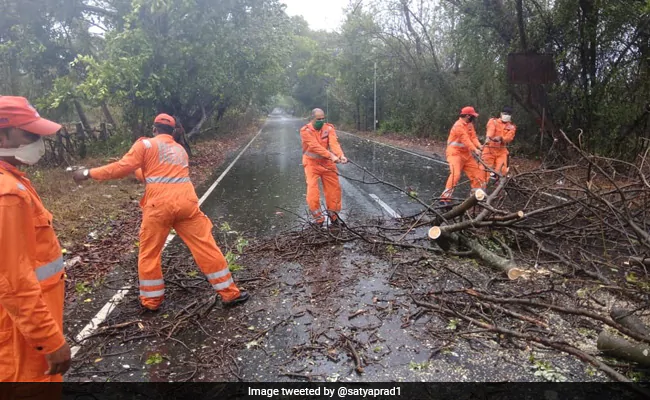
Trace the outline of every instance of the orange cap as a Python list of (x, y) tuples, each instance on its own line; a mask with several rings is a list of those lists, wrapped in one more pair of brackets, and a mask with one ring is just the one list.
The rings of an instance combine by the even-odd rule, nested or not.
[(478, 117), (479, 115), (475, 110), (474, 108), (470, 106), (465, 106), (467, 107), (462, 108), (460, 114), (463, 115), (471, 115), (475, 117)]
[(169, 115), (162, 113), (164, 114), (160, 114), (154, 119), (154, 124), (161, 124), (170, 126), (174, 128), (176, 127), (175, 119)]
[(11, 127), (18, 128), (31, 133), (44, 136), (56, 134), (62, 128), (59, 124), (40, 117), (35, 108), (30, 104), (26, 98), (13, 96), (0, 96), (0, 128), (9, 128)]

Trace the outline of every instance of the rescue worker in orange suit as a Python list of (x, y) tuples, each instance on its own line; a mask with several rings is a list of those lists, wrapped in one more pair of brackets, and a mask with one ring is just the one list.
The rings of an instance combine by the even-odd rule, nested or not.
[(140, 138), (123, 158), (116, 162), (102, 167), (75, 171), (73, 177), (77, 183), (90, 178), (100, 181), (123, 178), (141, 169), (146, 184), (145, 193), (140, 203), (143, 211), (143, 219), (140, 231), (140, 237), (138, 269), (141, 305), (150, 310), (158, 310), (164, 299), (165, 287), (161, 265), (162, 251), (170, 230), (174, 228), (180, 237), (188, 246), (197, 264), (221, 298), (224, 305), (229, 306), (244, 302), (249, 299), (249, 293), (240, 290), (233, 281), (227, 262), (212, 236), (213, 225), (209, 218), (199, 210), (198, 198), (189, 177), (188, 156), (184, 148), (174, 141), (173, 135), (175, 124), (174, 118), (166, 114), (160, 114), (154, 119), (153, 138)]
[(465, 172), (470, 181), (472, 193), (485, 187), (484, 173), (475, 157), (480, 157), (481, 153), (482, 147), (477, 137), (473, 122), (479, 115), (473, 107), (468, 106), (461, 109), (459, 120), (456, 121), (451, 130), (448, 138), (446, 152), (446, 157), (449, 164), (450, 174), (446, 183), (446, 187), (441, 196), (440, 204), (445, 205), (450, 203), (455, 188), (460, 180), (461, 172)]
[(26, 175), (16, 167), (23, 165), (33, 165), (45, 154), (44, 136), (53, 135), (61, 129), (60, 125), (42, 118), (24, 97), (0, 96), (0, 382), (62, 382), (62, 375), (70, 368), (71, 352), (63, 333), (64, 283), (64, 266), (61, 247), (52, 226), (52, 215), (47, 211)]
[(335, 163), (344, 163), (348, 162), (339, 143), (334, 126), (325, 122), (325, 114), (322, 109), (316, 108), (311, 112), (311, 121), (300, 129), (303, 153), (302, 162), (304, 167), (307, 186), (307, 203), (314, 223), (322, 225), (325, 221), (325, 216), (321, 209), (318, 179), (322, 181), (327, 211), (331, 225), (341, 225), (338, 216), (342, 207), (342, 196), (338, 173)]
[[(482, 154), (482, 158), (486, 165), (503, 176), (507, 175), (508, 169), (508, 153), (507, 145), (513, 141), (515, 136), (516, 127), (511, 121), (512, 109), (507, 106), (503, 108), (500, 118), (492, 118), (488, 121), (487, 126), (486, 142)], [(491, 175), (497, 182), (499, 177), (493, 173), (488, 171), (485, 177), (486, 183)]]

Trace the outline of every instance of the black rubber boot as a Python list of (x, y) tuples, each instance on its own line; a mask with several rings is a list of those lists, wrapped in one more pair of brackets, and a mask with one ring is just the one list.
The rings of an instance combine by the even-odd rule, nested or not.
[(250, 295), (245, 291), (241, 291), (239, 297), (233, 300), (227, 302), (225, 301), (222, 302), (224, 306), (229, 307), (231, 307), (245, 302), (250, 299)]

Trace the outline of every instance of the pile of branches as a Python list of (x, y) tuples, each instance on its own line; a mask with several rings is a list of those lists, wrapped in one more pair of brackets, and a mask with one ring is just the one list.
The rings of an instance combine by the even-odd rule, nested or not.
[[(565, 140), (574, 157), (562, 167), (519, 172), (513, 167), (509, 176), (500, 176), (497, 185), (486, 192), (479, 191), (446, 207), (435, 206), (437, 198), (429, 205), (408, 191), (381, 179), (361, 166), (366, 184), (384, 184), (401, 191), (422, 205), (422, 212), (389, 224), (379, 222), (355, 227), (345, 224), (343, 229), (327, 230), (311, 227), (302, 232), (295, 232), (266, 243), (259, 250), (270, 251), (288, 260), (295, 260), (309, 254), (311, 246), (320, 246), (335, 242), (361, 241), (372, 246), (391, 246), (475, 258), (503, 274), (506, 281), (522, 280), (553, 285), (564, 281), (581, 282), (575, 289), (585, 288), (588, 299), (569, 299), (522, 298), (519, 285), (506, 292), (481, 291), (470, 285), (459, 291), (436, 298), (414, 300), (419, 306), (459, 317), (474, 327), (551, 347), (573, 355), (599, 368), (615, 380), (626, 381), (630, 380), (593, 355), (552, 336), (547, 329), (548, 323), (535, 316), (546, 310), (577, 316), (601, 332), (596, 343), (603, 355), (624, 360), (643, 367), (650, 367), (650, 331), (638, 317), (650, 307), (650, 279), (647, 269), (650, 264), (650, 189), (647, 153), (633, 163), (588, 154), (561, 132), (560, 140)], [(485, 309), (496, 310), (517, 321), (513, 326), (485, 322)], [(626, 309), (612, 306), (612, 302), (625, 303)], [(547, 330), (539, 335), (531, 334), (530, 329)], [(595, 296), (595, 292), (607, 292), (609, 297)]]
[[(488, 194), (480, 190), (453, 206), (444, 209), (434, 208), (417, 199), (426, 209), (420, 214), (412, 217), (416, 222), (409, 227), (409, 231), (422, 226), (430, 226), (428, 236), (445, 252), (479, 258), (491, 266), (505, 272), (510, 279), (517, 279), (536, 267), (552, 261), (569, 268), (571, 275), (583, 274), (601, 281), (606, 285), (615, 286), (616, 273), (630, 283), (638, 283), (632, 287), (617, 289), (637, 300), (647, 300), (648, 288), (641, 282), (648, 279), (647, 268), (650, 264), (650, 184), (647, 176), (650, 171), (645, 155), (635, 164), (588, 154), (561, 133), (578, 156), (577, 162), (555, 169), (539, 169), (500, 177), (498, 185)], [(486, 233), (494, 243), (486, 245)], [(364, 171), (375, 178), (369, 171)]]

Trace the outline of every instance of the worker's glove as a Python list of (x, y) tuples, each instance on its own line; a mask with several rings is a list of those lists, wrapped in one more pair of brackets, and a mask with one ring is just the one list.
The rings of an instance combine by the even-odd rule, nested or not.
[(88, 169), (80, 169), (73, 172), (73, 180), (77, 183), (79, 183), (86, 180), (90, 178), (89, 174)]
[(343, 165), (344, 164), (348, 163), (348, 159), (343, 155), (340, 157), (340, 161)]

